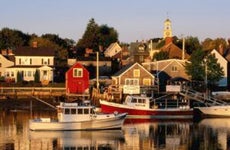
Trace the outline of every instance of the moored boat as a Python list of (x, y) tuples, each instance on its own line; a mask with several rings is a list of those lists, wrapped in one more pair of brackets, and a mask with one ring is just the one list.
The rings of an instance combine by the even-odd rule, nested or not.
[(230, 117), (230, 105), (214, 105), (212, 106), (198, 107), (194, 107), (195, 114), (196, 114), (203, 118), (204, 117)]
[(100, 100), (101, 110), (104, 113), (110, 113), (116, 111), (120, 113), (128, 112), (128, 118), (132, 118), (153, 119), (192, 119), (193, 117), (193, 109), (188, 106), (190, 105), (184, 103), (180, 105), (178, 105), (179, 102), (175, 100), (176, 106), (169, 106), (169, 105), (165, 103), (164, 106), (159, 106), (162, 104), (156, 105), (156, 102), (152, 103), (152, 106), (151, 103), (151, 98), (146, 96), (130, 96), (130, 95), (126, 97), (125, 101), (121, 104), (113, 102), (109, 102), (104, 100)]
[(80, 105), (77, 103), (65, 103), (61, 102), (59, 106), (57, 106), (57, 119), (46, 118), (42, 118), (34, 119), (29, 121), (29, 129), (31, 130), (48, 131), (57, 131), (84, 130), (94, 130), (117, 129), (121, 129), (127, 114), (128, 113), (124, 113), (118, 114), (120, 113), (114, 112), (109, 114), (97, 113), (94, 110), (94, 106), (90, 105), (89, 101)]

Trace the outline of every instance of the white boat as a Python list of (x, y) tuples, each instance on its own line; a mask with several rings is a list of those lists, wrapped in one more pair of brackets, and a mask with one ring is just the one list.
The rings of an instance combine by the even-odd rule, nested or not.
[(212, 105), (214, 106), (198, 107), (194, 107), (194, 111), (196, 114), (200, 114), (201, 117), (230, 117), (230, 105)]
[(164, 104), (157, 102), (152, 101), (150, 97), (144, 96), (140, 96), (128, 95), (123, 104), (101, 100), (100, 99), (101, 111), (104, 113), (110, 113), (116, 111), (120, 113), (128, 112), (128, 118), (132, 118), (151, 119), (192, 119), (193, 117), (193, 109), (189, 107), (189, 106), (188, 102), (179, 102), (179, 100), (172, 100), (172, 102), (176, 105), (169, 105), (169, 102), (166, 102), (167, 100), (164, 101)]
[(83, 130), (94, 130), (115, 129), (121, 129), (125, 119), (127, 115), (127, 113), (122, 113), (120, 114), (115, 112), (110, 114), (96, 113), (94, 110), (94, 106), (90, 105), (89, 101), (80, 105), (77, 103), (65, 103), (61, 102), (59, 106), (57, 106), (57, 119), (46, 118), (42, 118), (34, 119), (29, 121), (29, 129), (31, 130), (44, 131), (58, 131)]

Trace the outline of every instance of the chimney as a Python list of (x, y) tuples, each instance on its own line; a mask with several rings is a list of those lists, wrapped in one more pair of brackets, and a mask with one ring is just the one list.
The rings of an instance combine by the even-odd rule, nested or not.
[(167, 44), (172, 43), (172, 37), (166, 37), (165, 40), (165, 45), (169, 45)]
[(37, 41), (34, 41), (32, 46), (33, 48), (37, 48), (38, 46), (38, 45)]

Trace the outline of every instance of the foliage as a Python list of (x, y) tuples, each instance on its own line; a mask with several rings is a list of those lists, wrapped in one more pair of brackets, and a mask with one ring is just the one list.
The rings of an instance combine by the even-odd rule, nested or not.
[(212, 86), (214, 86), (224, 75), (223, 67), (221, 67), (219, 63), (218, 64), (217, 59), (214, 54), (209, 54), (206, 59), (208, 60), (206, 61), (207, 67), (207, 77), (208, 83)]
[(186, 62), (185, 67), (186, 72), (190, 77), (193, 82), (193, 80), (200, 81), (204, 81), (205, 71), (204, 73), (203, 59), (205, 54), (204, 51), (200, 50), (197, 50), (193, 52), (190, 58), (190, 62)]
[(39, 83), (40, 81), (40, 74), (38, 69), (36, 69), (34, 76), (34, 81), (35, 83)]
[(28, 34), (24, 34), (24, 33), (18, 30), (14, 30), (7, 28), (3, 28), (0, 32), (0, 49), (13, 48), (17, 47), (22, 46), (28, 45), (28, 41), (30, 40), (30, 36)]
[(162, 51), (155, 53), (153, 56), (153, 61), (156, 60), (162, 60), (169, 59), (169, 53), (166, 51)]
[(212, 86), (213, 86), (222, 78), (224, 74), (223, 69), (217, 61), (217, 59), (214, 54), (208, 54), (205, 58), (205, 54), (203, 50), (197, 50), (193, 52), (190, 58), (190, 63), (186, 63), (185, 67), (186, 73), (190, 76), (192, 81), (205, 81), (206, 76), (207, 78), (208, 84)]
[(113, 28), (106, 26), (108, 25), (102, 25), (100, 26), (95, 22), (94, 18), (91, 18), (88, 23), (85, 31), (81, 39), (78, 41), (76, 46), (78, 51), (76, 52), (81, 55), (82, 55), (85, 53), (85, 49), (88, 48), (92, 49), (95, 51), (99, 51), (99, 46), (102, 46), (102, 48), (106, 48), (107, 47), (112, 43), (117, 41), (118, 39), (118, 35), (117, 31)]
[(210, 38), (206, 38), (202, 43), (202, 49), (205, 50), (211, 50), (215, 49), (218, 50), (220, 46), (220, 44), (223, 48), (224, 50), (227, 46), (227, 43), (225, 39), (223, 38), (218, 38), (214, 39), (214, 40)]
[[(184, 38), (185, 41), (184, 41), (186, 53), (190, 55), (194, 52), (193, 51), (203, 48), (202, 47), (200, 43), (198, 38), (196, 37), (189, 36)], [(183, 49), (183, 39), (180, 39), (176, 37), (174, 37), (174, 41), (175, 45), (176, 45), (180, 48)]]

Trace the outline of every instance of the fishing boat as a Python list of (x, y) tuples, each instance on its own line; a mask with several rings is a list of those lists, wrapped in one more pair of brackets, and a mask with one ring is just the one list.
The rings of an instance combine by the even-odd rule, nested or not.
[(108, 114), (99, 113), (94, 111), (95, 107), (91, 105), (89, 101), (83, 101), (85, 102), (81, 104), (77, 103), (67, 103), (61, 102), (59, 106), (57, 106), (57, 119), (46, 118), (42, 118), (34, 119), (29, 121), (29, 128), (30, 130), (41, 131), (60, 131), (65, 130), (63, 131), (80, 130), (94, 130), (117, 129), (121, 129), (125, 119), (127, 115), (127, 113), (123, 113), (119, 114), (120, 113), (115, 112)]
[(172, 105), (169, 101), (164, 103), (163, 102), (157, 103), (156, 100), (152, 100), (150, 97), (144, 96), (140, 96), (128, 95), (125, 99), (125, 100), (122, 104), (103, 100), (100, 100), (101, 110), (104, 113), (110, 113), (116, 111), (120, 113), (122, 113), (127, 112), (128, 114), (127, 118), (132, 118), (153, 119), (192, 119), (193, 117), (193, 109), (189, 106), (188, 102), (184, 102), (177, 100), (172, 100), (175, 105)]

